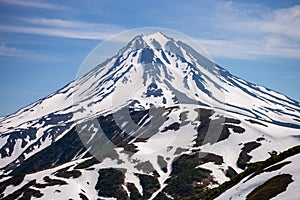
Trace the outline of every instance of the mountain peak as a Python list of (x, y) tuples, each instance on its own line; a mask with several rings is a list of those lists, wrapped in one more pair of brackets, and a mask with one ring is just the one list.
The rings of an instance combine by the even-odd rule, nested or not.
[(145, 34), (138, 35), (131, 40), (126, 47), (123, 48), (119, 51), (119, 55), (123, 54), (128, 51), (134, 51), (140, 49), (149, 48), (156, 49), (160, 49), (165, 50), (169, 48), (165, 48), (171, 43), (175, 42), (175, 40), (169, 37), (168, 37), (161, 32), (155, 32), (155, 33), (144, 35)]
[(167, 42), (171, 40), (171, 38), (169, 38), (162, 33), (161, 32), (157, 32), (152, 34), (146, 35), (142, 37), (144, 41), (148, 43), (149, 41), (149, 43), (158, 42), (160, 44), (162, 45), (160, 46), (165, 46)]
[(156, 33), (145, 36), (143, 36), (143, 40), (151, 47), (157, 49), (161, 49), (165, 50), (166, 45), (173, 39), (169, 38), (160, 32), (156, 32)]
[(151, 33), (153, 34), (143, 35), (146, 37), (150, 37), (154, 38), (157, 37), (155, 38), (159, 37), (170, 38), (168, 37), (164, 34), (162, 32), (158, 31), (159, 32)]
[[(299, 188), (300, 177), (298, 168), (299, 158), (294, 155), (299, 152), (299, 140), (300, 120), (298, 103), (276, 92), (240, 79), (206, 58), (191, 45), (158, 32), (147, 35), (138, 35), (125, 46), (120, 52), (56, 92), (24, 108), (12, 115), (0, 119), (0, 199), (21, 199), (35, 197), (46, 199), (133, 199), (187, 199), (198, 193), (204, 198), (218, 195), (220, 199), (246, 199), (274, 180), (288, 180), (292, 185), (279, 188), (287, 191), (287, 197), (280, 194), (281, 199), (290, 199)], [(231, 189), (223, 191), (229, 184)], [(270, 172), (271, 166), (277, 166)], [(285, 176), (273, 176), (279, 173)], [(246, 173), (251, 166), (251, 173)], [(261, 182), (269, 177), (266, 183)]]

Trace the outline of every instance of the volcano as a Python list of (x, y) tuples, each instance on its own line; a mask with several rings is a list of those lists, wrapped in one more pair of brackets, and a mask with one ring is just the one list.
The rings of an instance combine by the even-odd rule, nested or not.
[(296, 193), (300, 188), (300, 168), (296, 166), (300, 159), (300, 148), (299, 144), (300, 132), (300, 103), (282, 94), (236, 77), (198, 52), (186, 43), (159, 32), (147, 35), (139, 35), (135, 37), (113, 57), (107, 59), (88, 72), (54, 93), (10, 115), (0, 118), (0, 183), (0, 199), (29, 199), (33, 198), (48, 199), (256, 199), (262, 194), (268, 199), (297, 199)]

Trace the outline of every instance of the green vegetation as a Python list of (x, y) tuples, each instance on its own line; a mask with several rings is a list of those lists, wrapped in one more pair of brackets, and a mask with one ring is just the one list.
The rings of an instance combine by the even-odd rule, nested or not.
[(182, 155), (172, 163), (172, 169), (171, 177), (165, 182), (168, 184), (159, 195), (164, 199), (169, 198), (164, 194), (166, 193), (170, 195), (176, 199), (185, 199), (189, 197), (203, 192), (208, 190), (208, 185), (215, 182), (211, 175), (211, 171), (206, 169), (200, 168), (198, 166), (205, 163), (209, 162), (213, 162), (220, 165), (223, 161), (222, 157), (217, 155), (208, 153), (202, 156), (201, 153), (194, 153), (190, 155)]
[(75, 169), (83, 169), (88, 168), (94, 165), (99, 163), (99, 161), (95, 158), (93, 157), (89, 159), (84, 161), (84, 162), (79, 163), (78, 165), (73, 168)]
[(15, 186), (19, 185), (24, 179), (25, 175), (16, 175), (18, 176), (14, 176), (0, 183), (0, 198), (4, 195), (2, 194), (6, 188), (6, 187), (10, 185)]
[[(1, 194), (0, 198), (4, 200), (14, 200), (19, 198), (17, 197), (21, 197), (20, 199), (28, 200), (32, 198), (30, 197), (35, 197), (39, 198), (43, 196), (43, 194), (38, 190), (31, 188), (29, 187), (44, 188), (56, 185), (63, 185), (68, 184), (64, 181), (55, 179), (52, 179), (47, 176), (43, 178), (46, 183), (42, 184), (41, 183), (37, 183), (35, 179), (29, 182), (19, 189), (3, 198), (3, 194)], [(10, 183), (10, 185), (14, 185), (14, 186), (18, 185), (23, 181), (24, 177), (23, 175), (18, 175), (20, 176), (16, 176), (17, 178), (8, 179), (3, 185), (1, 183), (1, 187)]]
[(154, 200), (170, 200), (170, 198), (169, 198), (164, 194), (166, 193), (161, 192), (159, 193), (158, 193), (156, 197), (155, 196)]
[(30, 187), (36, 184), (36, 180), (32, 180), (19, 189), (3, 198), (1, 199), (6, 200), (14, 200), (21, 196), (21, 198), (19, 199), (25, 200), (29, 200), (32, 198), (30, 197), (35, 197), (39, 198), (43, 196), (43, 195), (40, 191), (32, 189)]
[(286, 165), (291, 163), (291, 161), (286, 161), (281, 163), (280, 163), (270, 167), (264, 170), (264, 171), (268, 172), (275, 171), (280, 169)]
[[(71, 130), (59, 140), (51, 144), (51, 145), (30, 157), (14, 170), (12, 172), (10, 175), (27, 174), (58, 166), (73, 159), (76, 154), (81, 151), (85, 149), (77, 133), (75, 128)], [(55, 165), (51, 164), (55, 163)]]
[(130, 193), (130, 200), (140, 200), (142, 199), (142, 195), (141, 195), (136, 187), (133, 183), (127, 183), (127, 187)]
[(227, 170), (225, 172), (225, 176), (229, 178), (231, 178), (239, 174), (233, 169), (233, 168), (229, 166)]
[(210, 183), (214, 182), (213, 177), (209, 174), (211, 174), (211, 171), (206, 169), (198, 168), (188, 169), (187, 167), (187, 169), (180, 172), (177, 176), (172, 178), (168, 180), (168, 184), (163, 190), (163, 192), (165, 192), (170, 195), (176, 199), (184, 199), (189, 197), (203, 192), (208, 189), (207, 187)]
[(212, 162), (218, 165), (222, 164), (223, 163), (223, 159), (221, 156), (210, 153), (202, 152), (198, 152), (200, 153), (195, 152), (195, 153), (189, 155), (187, 154), (182, 155), (178, 158), (172, 163), (172, 174), (170, 175), (175, 175), (175, 176), (183, 171), (188, 169), (192, 169), (200, 165), (208, 162)]
[(223, 193), (230, 188), (237, 184), (243, 179), (248, 176), (256, 172), (260, 171), (285, 159), (292, 156), (300, 153), (300, 145), (289, 149), (277, 155), (273, 154), (271, 157), (264, 161), (253, 163), (248, 164), (248, 167), (241, 173), (233, 177), (228, 181), (224, 182), (224, 183), (217, 187), (198, 194), (193, 197), (189, 198), (191, 200), (200, 200), (198, 199), (205, 200), (210, 200), (214, 199)]
[(38, 183), (34, 184), (35, 187), (40, 188), (44, 188), (50, 186), (60, 185), (64, 185), (68, 184), (64, 181), (56, 179), (52, 179), (47, 176), (46, 176), (42, 179), (46, 182), (47, 182), (46, 184), (42, 184)]
[(282, 174), (271, 178), (262, 185), (254, 189), (246, 198), (246, 200), (258, 200), (256, 199), (263, 200), (268, 200), (272, 198), (285, 191), (288, 185), (292, 182), (293, 182), (292, 176), (289, 174)]
[(267, 172), (275, 171), (280, 169), (286, 165), (291, 163), (291, 161), (286, 161), (281, 163), (280, 163), (272, 166), (265, 169), (259, 170), (254, 173), (245, 181), (243, 182), (246, 182), (256, 176), (262, 173)]
[(108, 197), (114, 197), (118, 199), (119, 200), (126, 200), (128, 199), (126, 191), (122, 188), (122, 183), (123, 185), (125, 176), (120, 170), (112, 168), (107, 168), (109, 169), (100, 169), (99, 171), (99, 175), (98, 180), (96, 184), (95, 189), (98, 190), (98, 194), (99, 196)]
[(241, 153), (240, 153), (238, 158), (237, 165), (239, 168), (244, 169), (247, 167), (249, 161), (251, 160), (252, 156), (248, 155), (248, 153), (249, 153), (253, 150), (259, 147), (260, 145), (261, 147), (261, 144), (257, 142), (254, 141), (252, 142), (245, 143), (243, 148), (242, 149)]
[(201, 162), (201, 164), (205, 163), (212, 162), (217, 165), (221, 165), (223, 162), (223, 157), (212, 153), (203, 152), (199, 152), (198, 155), (199, 158)]
[(141, 199), (145, 199), (145, 200), (150, 198), (152, 194), (160, 188), (160, 185), (157, 179), (157, 178), (154, 177), (149, 175), (141, 174), (134, 174), (139, 177), (141, 186), (142, 186), (143, 190), (143, 198)]
[[(55, 167), (70, 161), (77, 155), (86, 151), (86, 147), (83, 145), (82, 141), (77, 132), (77, 127), (80, 131), (86, 124), (89, 128), (90, 125), (95, 122), (91, 121), (86, 121), (70, 130), (60, 139), (54, 142), (49, 146), (25, 160), (17, 167), (12, 171), (10, 175), (14, 176), (20, 174), (27, 174), (36, 172)], [(103, 144), (108, 141), (112, 142), (114, 144), (119, 147), (123, 147), (126, 152), (130, 152), (134, 153), (137, 151), (137, 147), (131, 144), (128, 144), (128, 141), (131, 141), (135, 137), (127, 136), (121, 136), (122, 131), (115, 122), (112, 114), (104, 116), (100, 116), (96, 119), (99, 123), (105, 135), (101, 136), (97, 135), (96, 139), (93, 139), (90, 144), (96, 146), (99, 144)], [(100, 160), (109, 157), (113, 159), (118, 159), (116, 151), (112, 148), (109, 149), (104, 146), (99, 152), (91, 148), (91, 152)], [(148, 111), (132, 111), (130, 114), (133, 120), (137, 122), (141, 120), (146, 114), (147, 116)], [(58, 120), (62, 120), (62, 117), (69, 119), (70, 116), (64, 116), (56, 115), (52, 118), (51, 124)], [(98, 162), (93, 159), (88, 162), (81, 165), (79, 163), (78, 169), (86, 167), (89, 164), (96, 163)], [(29, 136), (35, 136), (34, 132), (32, 132), (37, 130), (29, 130), (28, 133)], [(47, 120), (41, 118), (41, 124), (44, 120), (47, 124)], [(84, 157), (91, 156), (88, 152)], [(88, 130), (84, 130), (84, 132), (89, 133)]]
[(71, 167), (68, 167), (61, 169), (55, 172), (54, 175), (58, 177), (67, 178), (76, 178), (80, 177), (82, 173), (78, 170), (73, 170), (69, 171), (67, 170)]

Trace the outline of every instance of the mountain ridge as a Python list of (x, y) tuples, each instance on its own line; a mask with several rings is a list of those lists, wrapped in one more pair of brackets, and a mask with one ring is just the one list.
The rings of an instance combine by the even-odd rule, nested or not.
[[(63, 93), (68, 91), (62, 91), (65, 90), (72, 90), (75, 86), (76, 88), (77, 83), (74, 84), (74, 82), (71, 82), (61, 89), (55, 92), (54, 92), (48, 96), (26, 107), (34, 107), (35, 104), (41, 103), (41, 101), (51, 98), (54, 95)], [(219, 69), (220, 74), (222, 74), (225, 76), (232, 76), (238, 80), (242, 80), (240, 81), (243, 82), (245, 81), (241, 79), (232, 75), (226, 70), (217, 65), (213, 64), (218, 69)], [(296, 101), (284, 96), (285, 97), (280, 99), (280, 100), (284, 100), (284, 98), (286, 98), (285, 102), (290, 103), (291, 103), (294, 105), (299, 107), (299, 102)], [(256, 85), (258, 88), (262, 86), (260, 86), (247, 82), (243, 83), (249, 86), (250, 85), (252, 90)], [(266, 88), (266, 92), (264, 93), (268, 92), (269, 94), (271, 97), (277, 98), (279, 98), (273, 95), (270, 95), (270, 93), (272, 93), (274, 92)], [(137, 36), (136, 38), (132, 40), (129, 44), (130, 44), (134, 41), (138, 41), (135, 39), (139, 39), (143, 37), (141, 36)], [(111, 58), (105, 61), (104, 63), (106, 63), (110, 60), (115, 57), (115, 56)], [(236, 84), (234, 81), (230, 81), (231, 85), (232, 83)], [(1, 120), (3, 121), (9, 116), (6, 116), (6, 117)], [(245, 88), (241, 88), (241, 90), (245, 90)], [(95, 69), (91, 71), (92, 73)], [(10, 116), (14, 115), (13, 113), (12, 115), (8, 115)], [(125, 47), (122, 49), (126, 48), (128, 47)], [(209, 63), (210, 61), (212, 65), (212, 63), (210, 60)], [(119, 54), (121, 52), (120, 50)], [(275, 94), (278, 95), (278, 93)], [(170, 40), (173, 41), (175, 40)], [(101, 66), (104, 64), (100, 65)], [(72, 95), (74, 94), (69, 94)], [(73, 85), (71, 84), (73, 83)], [(281, 95), (280, 93), (279, 95)], [(70, 104), (69, 106), (71, 106)], [(16, 112), (15, 114), (17, 114)], [(45, 114), (47, 114), (46, 112)], [(298, 123), (297, 121), (296, 123)], [(29, 111), (29, 108), (28, 109)], [(299, 109), (298, 110), (299, 112)]]
[[(89, 72), (59, 90), (5, 118), (0, 119), (0, 146), (2, 183), (8, 184), (1, 193), (1, 198), (11, 194), (18, 196), (32, 194), (46, 199), (56, 194), (61, 198), (102, 198), (133, 199), (132, 194), (137, 199), (173, 198), (178, 199), (187, 198), (220, 185), (229, 179), (225, 172), (231, 169), (236, 173), (240, 173), (254, 162), (266, 160), (273, 151), (278, 153), (299, 144), (300, 112), (299, 103), (281, 94), (243, 80), (235, 76), (206, 58), (184, 43), (170, 38), (160, 33), (148, 35), (138, 35), (114, 56), (108, 59)], [(23, 180), (12, 189), (5, 180), (12, 180), (23, 174)], [(300, 179), (298, 173), (292, 172), (296, 182), (290, 183), (295, 190)], [(110, 181), (114, 177), (118, 180), (109, 187), (104, 181)], [(25, 181), (34, 181), (29, 185), (25, 186)], [(175, 185), (180, 185), (179, 191), (174, 190)], [(88, 184), (82, 180), (88, 178)], [(73, 190), (74, 196), (67, 190)], [(39, 179), (37, 174), (44, 174)], [(101, 179), (101, 175), (108, 178)], [(291, 162), (295, 164), (294, 157)]]

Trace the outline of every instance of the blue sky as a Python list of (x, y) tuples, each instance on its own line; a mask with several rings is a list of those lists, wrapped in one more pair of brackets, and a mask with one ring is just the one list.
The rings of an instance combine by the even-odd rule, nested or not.
[(247, 80), (267, 87), (282, 93), (298, 101), (300, 100), (300, 4), (295, 1), (276, 1), (272, 0), (262, 1), (223, 1), (219, 0), (185, 1), (147, 1), (119, 1), (109, 0), (105, 1), (85, 0), (60, 1), (56, 0), (0, 0), (0, 97), (0, 116), (9, 114), (55, 91), (74, 79), (81, 64), (90, 51), (98, 44), (112, 35), (129, 29), (147, 27), (159, 27), (173, 29), (189, 36), (198, 41), (206, 50), (217, 64), (221, 65), (235, 75)]

